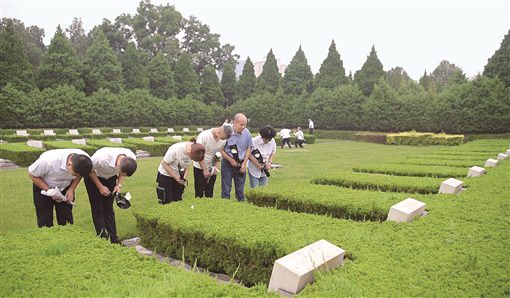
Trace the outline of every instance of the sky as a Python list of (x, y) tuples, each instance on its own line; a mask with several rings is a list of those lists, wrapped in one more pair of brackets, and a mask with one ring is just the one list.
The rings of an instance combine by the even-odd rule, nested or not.
[[(425, 70), (432, 72), (442, 60), (447, 60), (462, 68), (469, 78), (481, 73), (488, 60), (500, 46), (502, 40), (510, 28), (510, 0), (336, 0), (208, 0), (188, 0), (184, 1), (152, 0), (153, 5), (170, 3), (185, 17), (192, 15), (211, 27), (211, 32), (220, 34), (222, 43), (232, 43), (243, 61), (248, 55), (253, 62), (262, 61), (271, 48), (279, 60), (285, 64), (289, 63), (301, 44), (313, 72), (317, 72), (327, 55), (331, 40), (335, 41), (347, 74), (359, 70), (365, 61), (373, 44), (385, 70), (400, 66), (414, 79), (418, 80)], [(0, 17), (18, 18), (27, 26), (35, 25), (45, 30), (45, 44), (49, 44), (58, 24), (66, 29), (75, 17), (81, 17), (87, 31), (107, 18), (112, 21), (122, 13), (135, 14), (139, 1), (127, 0), (1, 0)]]

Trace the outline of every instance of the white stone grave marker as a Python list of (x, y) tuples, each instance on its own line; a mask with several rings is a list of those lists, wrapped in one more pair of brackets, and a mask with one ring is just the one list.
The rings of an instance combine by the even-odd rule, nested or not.
[(147, 142), (155, 142), (155, 140), (153, 136), (145, 136), (147, 137), (143, 137), (143, 140)]
[(190, 130), (188, 129), (190, 128), (184, 127), (182, 131), (185, 132), (189, 132)]
[(203, 132), (204, 131), (203, 128), (197, 128), (197, 132)]
[(268, 292), (277, 292), (281, 290), (292, 294), (296, 294), (304, 288), (309, 283), (314, 282), (314, 273), (318, 270), (330, 270), (343, 264), (345, 251), (325, 240), (320, 240), (316, 242), (298, 250), (275, 261), (271, 277), (268, 288)]
[(27, 131), (25, 130), (16, 130), (16, 135), (21, 136), (27, 136), (29, 135)]
[(174, 131), (174, 129), (172, 128), (167, 128), (167, 132), (169, 132), (173, 133)]
[(43, 145), (42, 141), (38, 140), (28, 140), (27, 143), (28, 146), (42, 149), (44, 148)]
[(423, 214), (425, 210), (425, 203), (412, 198), (408, 198), (392, 206), (391, 207), (386, 221), (407, 222), (411, 222), (417, 217)]
[(439, 193), (450, 194), (454, 194), (460, 192), (462, 189), (463, 182), (454, 178), (449, 178), (441, 183), (440, 190), (439, 188)]
[(507, 149), (505, 153), (505, 154), (510, 156), (510, 149)]
[(177, 140), (182, 141), (182, 136), (172, 136), (173, 139)]
[(49, 136), (53, 136), (56, 135), (53, 130), (44, 130), (43, 133), (43, 135)]
[(122, 132), (121, 131), (120, 129), (113, 129), (112, 132), (113, 133), (117, 134)]
[(87, 145), (86, 142), (86, 140), (82, 138), (83, 139), (72, 139), (71, 142), (75, 144), (82, 145)]
[(503, 153), (499, 153), (497, 157), (497, 160), (501, 160), (508, 159), (508, 155)]
[(495, 167), (498, 163), (500, 161), (491, 158), (486, 161), (484, 166), (487, 167)]
[(100, 129), (92, 129), (92, 134), (97, 135), (101, 135), (102, 134)]
[(158, 131), (158, 129), (156, 128), (151, 128), (150, 131), (152, 133), (157, 133)]
[(485, 168), (480, 167), (476, 166), (474, 166), (470, 168), (468, 172), (467, 177), (477, 177), (481, 176), (485, 174)]
[(140, 133), (140, 129), (137, 129), (133, 128), (132, 131), (134, 133)]
[(109, 138), (110, 142), (117, 143), (121, 144), (122, 142), (122, 138)]
[(79, 135), (79, 133), (77, 129), (69, 129), (69, 134), (72, 135)]

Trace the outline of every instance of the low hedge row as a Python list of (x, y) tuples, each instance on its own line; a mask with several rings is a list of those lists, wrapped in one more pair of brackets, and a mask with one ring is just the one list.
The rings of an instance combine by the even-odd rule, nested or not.
[(417, 159), (424, 159), (428, 160), (433, 159), (440, 161), (444, 160), (444, 161), (448, 160), (463, 161), (484, 161), (491, 157), (483, 156), (466, 156), (461, 154), (455, 155), (447, 155), (435, 153), (426, 153), (428, 154), (417, 155), (412, 157), (412, 158)]
[(314, 134), (317, 138), (326, 139), (349, 140), (355, 140), (357, 131), (332, 130), (316, 130), (315, 129)]
[[(128, 138), (141, 138), (145, 136), (162, 137), (169, 136), (170, 133), (162, 132), (156, 133), (105, 133), (99, 134), (85, 133), (77, 135), (68, 135), (70, 134), (52, 136), (40, 135), (21, 136), (15, 135), (0, 135), (0, 139), (6, 141), (10, 143), (17, 142), (25, 142), (32, 139), (33, 140), (51, 141), (62, 140), (68, 140), (80, 138), (93, 139), (105, 139), (110, 137), (127, 139)], [(178, 135), (190, 137), (195, 137), (199, 134), (196, 132), (191, 132), (187, 133), (176, 133), (172, 135)]]
[(464, 143), (464, 135), (449, 135), (445, 134), (423, 133), (411, 131), (411, 132), (392, 133), (388, 133), (386, 143), (394, 145), (441, 145), (456, 146)]
[(103, 239), (94, 236), (88, 231), (83, 231), (75, 227), (66, 226), (47, 229), (37, 229), (0, 236), (0, 269), (1, 275), (0, 292), (2, 297), (174, 297), (194, 297), (201, 296), (230, 297), (261, 296), (265, 295), (265, 288), (259, 287), (248, 289), (235, 284), (222, 284), (206, 275), (186, 271), (158, 261), (151, 257), (142, 257), (133, 249), (111, 244)]
[(383, 144), (386, 143), (386, 133), (378, 132), (359, 132), (355, 134), (355, 141), (363, 141), (368, 142), (379, 143)]
[(59, 149), (69, 149), (73, 148), (80, 149), (86, 152), (90, 155), (94, 155), (93, 154), (98, 148), (94, 146), (88, 145), (81, 145), (73, 143), (70, 141), (44, 141), (43, 144), (46, 149), (46, 150)]
[(380, 164), (382, 165), (361, 166), (353, 168), (354, 172), (381, 174), (400, 176), (430, 177), (441, 178), (445, 178), (456, 177), (454, 178), (465, 177), (467, 174), (467, 168), (436, 166), (411, 165), (409, 164)]
[(324, 215), (332, 217), (362, 221), (368, 220), (373, 221), (384, 221), (391, 206), (405, 199), (404, 194), (399, 194), (343, 188), (339, 188), (335, 186), (319, 185), (315, 185), (311, 184), (298, 186), (273, 185), (254, 189), (246, 192), (246, 197), (249, 202), (255, 205), (263, 207), (273, 207), (278, 209), (287, 210), (304, 213)]
[(123, 143), (115, 143), (105, 139), (95, 139), (93, 140), (87, 140), (87, 145), (93, 146), (98, 148), (107, 147), (120, 147), (129, 149), (135, 153), (136, 153), (137, 148), (135, 145), (129, 144), (123, 141)]
[(135, 146), (137, 148), (135, 149), (146, 151), (152, 156), (164, 156), (167, 151), (170, 144), (166, 143), (156, 142), (149, 142), (145, 141), (142, 139), (123, 139), (123, 143), (122, 145), (126, 144)]
[(416, 165), (435, 166), (439, 166), (456, 167), (465, 168), (475, 166), (479, 166), (484, 164), (484, 162), (480, 160), (449, 160), (427, 159), (409, 158), (407, 159), (396, 163), (407, 165)]
[(17, 165), (23, 167), (31, 165), (35, 161), (39, 158), (40, 154), (41, 154), (45, 151), (42, 149), (31, 147), (23, 143), (13, 143), (9, 144), (0, 144), (0, 158), (7, 159), (13, 161)]
[[(149, 133), (151, 129), (156, 128), (160, 132), (166, 133), (168, 127), (93, 127), (84, 127), (80, 128), (76, 128), (79, 133), (82, 134), (92, 133), (92, 129), (99, 129), (103, 134), (108, 133), (113, 133), (113, 129), (120, 129), (122, 133), (132, 133), (133, 128), (138, 128), (141, 133)], [(43, 134), (44, 130), (53, 129), (54, 133), (60, 135), (64, 135), (69, 133), (69, 129), (59, 128), (42, 128), (40, 129), (24, 129), (31, 135), (39, 135)], [(183, 126), (173, 126), (175, 133), (197, 133), (197, 128), (203, 128), (204, 130), (210, 127), (206, 125), (204, 126), (185, 126), (189, 128), (190, 132), (182, 132)], [(17, 129), (0, 129), (0, 135), (9, 135), (16, 134)]]

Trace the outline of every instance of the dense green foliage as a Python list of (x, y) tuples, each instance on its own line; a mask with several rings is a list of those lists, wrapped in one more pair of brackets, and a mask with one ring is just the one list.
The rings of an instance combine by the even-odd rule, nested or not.
[(254, 66), (249, 56), (244, 64), (242, 73), (239, 78), (236, 84), (236, 94), (235, 101), (243, 100), (251, 96), (255, 91), (257, 79), (255, 75)]
[(28, 166), (32, 163), (39, 158), (40, 154), (45, 151), (42, 149), (31, 147), (23, 143), (13, 143), (11, 144), (0, 144), (0, 158), (7, 159), (13, 161), (16, 165), (23, 166)]
[(211, 104), (214, 103), (219, 106), (223, 105), (224, 99), (223, 95), (217, 74), (215, 69), (211, 66), (205, 67), (201, 81), (200, 92), (201, 90), (201, 97), (205, 103)]
[(149, 80), (149, 88), (153, 96), (164, 99), (169, 99), (175, 96), (174, 88), (175, 89), (174, 75), (171, 69), (171, 66), (166, 57), (163, 54), (159, 53), (150, 61), (147, 71)]
[(334, 41), (332, 41), (331, 45), (330, 45), (327, 58), (323, 62), (315, 78), (315, 84), (316, 88), (321, 88), (334, 89), (342, 84), (348, 84), (347, 79), (345, 76), (345, 70), (343, 66), (343, 62), (340, 57), (340, 55), (336, 49), (336, 45)]
[(279, 71), (276, 58), (271, 49), (267, 55), (265, 62), (263, 66), (263, 70), (257, 79), (256, 87), (256, 91), (261, 93), (266, 92), (273, 94), (277, 92), (280, 87), (281, 75)]
[(174, 74), (175, 87), (177, 98), (182, 99), (189, 95), (193, 98), (198, 98), (200, 91), (200, 85), (196, 74), (193, 69), (192, 61), (190, 55), (187, 53), (183, 53), (179, 58), (176, 63)]
[(420, 165), (398, 164), (381, 164), (373, 166), (375, 165), (370, 166), (358, 167), (353, 168), (354, 172), (381, 174), (400, 176), (432, 177), (441, 178), (448, 178), (452, 177), (459, 178), (467, 176), (467, 168), (463, 168), (444, 166), (426, 166)]
[(365, 96), (371, 95), (375, 85), (384, 74), (383, 66), (378, 57), (374, 45), (372, 48), (367, 59), (360, 70), (355, 73), (354, 80), (355, 83), (359, 88)]
[(235, 63), (233, 62), (228, 62), (225, 66), (222, 73), (221, 82), (221, 88), (224, 100), (222, 104), (226, 107), (230, 105), (234, 102), (236, 95), (236, 85), (235, 87), (236, 82)]
[(284, 93), (289, 94), (293, 94), (298, 95), (311, 93), (313, 89), (313, 83), (314, 77), (301, 46), (300, 46), (292, 59), (290, 63), (285, 70), (285, 73), (281, 83), (281, 87)]
[(462, 135), (432, 134), (434, 133), (418, 133), (413, 131), (411, 132), (395, 133), (391, 133), (386, 135), (386, 143), (396, 145), (445, 145), (454, 146), (462, 144), (464, 141), (464, 136)]
[(510, 30), (505, 36), (502, 42), (500, 47), (488, 61), (487, 65), (485, 66), (483, 74), (490, 77), (499, 77), (506, 87), (510, 87), (510, 51)]

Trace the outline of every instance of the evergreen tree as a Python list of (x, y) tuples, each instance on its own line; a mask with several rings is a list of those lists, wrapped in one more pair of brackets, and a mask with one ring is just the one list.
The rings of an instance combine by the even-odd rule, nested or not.
[(367, 129), (374, 131), (396, 131), (400, 130), (399, 123), (402, 104), (397, 94), (382, 77), (374, 86), (373, 92), (364, 105), (364, 109), (365, 119), (364, 123)]
[(423, 87), (424, 89), (425, 90), (435, 94), (437, 93), (437, 89), (430, 75), (428, 75), (426, 71), (425, 69), (424, 74), (419, 80), (419, 85)]
[(180, 99), (184, 99), (186, 95), (190, 95), (194, 98), (198, 100), (200, 92), (200, 87), (196, 73), (194, 72), (190, 55), (184, 51), (179, 58), (176, 63), (174, 74), (176, 95)]
[(175, 95), (174, 91), (175, 85), (172, 70), (169, 62), (163, 53), (158, 53), (151, 61), (148, 66), (149, 87), (152, 95), (163, 99), (167, 99), (172, 97)]
[(201, 94), (204, 102), (210, 104), (215, 102), (219, 105), (222, 105), (224, 101), (223, 95), (220, 87), (219, 80), (214, 67), (212, 66), (206, 66), (202, 77), (201, 88)]
[(24, 23), (17, 19), (3, 18), (0, 22), (0, 30), (4, 30), (7, 22), (12, 22), (14, 26), (14, 30), (20, 39), (22, 46), (22, 48), (29, 61), (32, 66), (32, 70), (34, 74), (39, 66), (43, 55), (46, 51), (46, 47), (43, 42), (44, 35), (44, 29), (34, 26), (25, 27)]
[(506, 87), (510, 87), (510, 29), (509, 31), (503, 40), (500, 47), (488, 61), (487, 65), (485, 66), (483, 74), (489, 77), (494, 77), (498, 76), (503, 83), (504, 83)]
[(457, 67), (456, 65), (449, 62), (444, 59), (432, 73), (431, 77), (438, 91), (441, 91), (447, 87), (456, 84), (462, 83), (466, 81), (466, 77), (461, 68)]
[(80, 76), (81, 66), (70, 43), (59, 25), (51, 42), (47, 53), (43, 57), (40, 67), (37, 74), (37, 84), (40, 89), (51, 88), (55, 88), (62, 85), (74, 86), (78, 90), (82, 90), (84, 86), (83, 80)]
[(354, 81), (365, 96), (369, 96), (372, 92), (375, 84), (385, 73), (383, 69), (383, 66), (378, 57), (374, 46), (373, 46), (370, 53), (365, 62), (360, 70), (356, 72), (354, 77)]
[[(122, 67), (123, 76), (125, 81), (125, 86), (126, 90), (129, 90), (137, 88), (148, 88), (149, 80), (145, 66), (144, 59), (141, 52), (136, 49), (134, 43), (130, 43), (127, 48), (125, 52), (120, 56), (120, 60)], [(173, 76), (172, 79), (173, 82)]]
[(34, 88), (34, 77), (32, 67), (29, 62), (28, 58), (23, 50), (23, 46), (19, 36), (15, 31), (13, 21), (9, 19), (2, 24), (6, 26), (0, 32), (0, 88), (5, 86), (7, 83), (11, 82), (15, 88), (26, 91)]
[(301, 46), (300, 46), (290, 63), (286, 69), (285, 74), (282, 80), (282, 88), (283, 92), (287, 94), (291, 94), (300, 95), (305, 93), (310, 94), (313, 88), (313, 79), (314, 77)]
[(255, 92), (257, 79), (255, 75), (254, 66), (249, 57), (248, 57), (243, 67), (242, 75), (240, 75), (239, 80), (236, 84), (236, 101), (243, 100), (251, 96)]
[(116, 93), (123, 89), (124, 81), (122, 75), (122, 68), (120, 63), (114, 52), (110, 47), (107, 40), (102, 31), (96, 29), (93, 33), (93, 40), (92, 44), (87, 50), (84, 61), (84, 71), (85, 91), (88, 95), (102, 88), (110, 89), (111, 91)]
[(66, 30), (69, 35), (70, 42), (73, 47), (78, 59), (83, 59), (85, 55), (87, 49), (91, 43), (91, 38), (87, 37), (84, 30), (83, 25), (81, 18), (77, 18), (75, 17), (72, 22)]
[(279, 72), (277, 62), (275, 57), (271, 49), (268, 54), (265, 61), (262, 72), (258, 78), (256, 88), (257, 92), (268, 92), (273, 94), (277, 92), (280, 84), (281, 76)]
[(226, 64), (223, 70), (221, 81), (221, 87), (223, 95), (225, 101), (224, 106), (228, 106), (234, 103), (235, 93), (236, 76), (235, 71), (235, 62), (231, 61)]
[(347, 84), (348, 80), (345, 76), (345, 70), (341, 59), (336, 47), (334, 40), (333, 40), (329, 48), (328, 56), (321, 65), (319, 72), (316, 76), (316, 88), (324, 88), (333, 89), (342, 84)]

